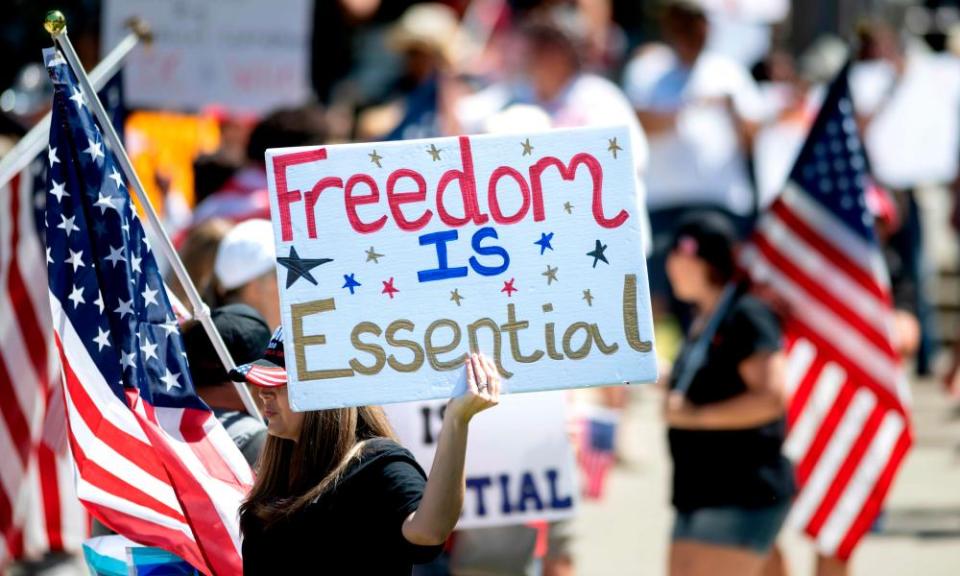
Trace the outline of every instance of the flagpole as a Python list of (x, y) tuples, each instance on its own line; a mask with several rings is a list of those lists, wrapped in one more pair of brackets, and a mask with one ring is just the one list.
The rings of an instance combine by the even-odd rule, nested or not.
[[(210, 310), (200, 297), (196, 288), (172, 244), (153, 207), (112, 123), (88, 78), (68, 37), (65, 16), (59, 11), (48, 12), (44, 26), (76, 75), (89, 107), (99, 122), (106, 140), (113, 151), (128, 182), (136, 195), (154, 234), (160, 240), (159, 247), (183, 288), (192, 307), (194, 317), (200, 321), (224, 367), (228, 372), (236, 366), (210, 315)], [(263, 422), (262, 418), (249, 391), (243, 383), (233, 382), (248, 413)]]
[[(46, 146), (50, 130), (51, 112), (47, 112), (43, 118), (21, 138), (13, 148), (0, 159), (0, 186), (10, 181), (14, 175), (25, 169), (33, 159), (37, 157)], [(90, 83), (98, 92), (119, 71), (130, 52), (142, 41), (148, 45), (152, 38), (149, 28), (141, 19), (131, 19), (128, 23), (130, 31), (89, 74)]]

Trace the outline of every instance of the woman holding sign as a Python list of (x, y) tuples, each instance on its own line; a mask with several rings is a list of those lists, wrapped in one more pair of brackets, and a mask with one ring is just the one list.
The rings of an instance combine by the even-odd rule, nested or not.
[(281, 330), (276, 332), (263, 359), (236, 369), (233, 377), (259, 387), (269, 434), (259, 464), (257, 479), (241, 510), (244, 574), (320, 573), (325, 574), (410, 574), (413, 564), (427, 561), (436, 556), (459, 519), (465, 491), (464, 467), (468, 425), (474, 415), (498, 403), (501, 377), (490, 359), (474, 354), (466, 359), (466, 391), (448, 403), (429, 480), (410, 452), (399, 445), (380, 407), (354, 407), (294, 413), (288, 404)]
[[(717, 215), (690, 217), (678, 227), (667, 261), (667, 274), (677, 297), (696, 306), (697, 316), (672, 372), (665, 413), (674, 465), (673, 502), (676, 512), (670, 556), (671, 576), (718, 575), (738, 576), (760, 574), (787, 514), (794, 491), (793, 472), (781, 450), (785, 434), (785, 401), (783, 387), (785, 366), (778, 320), (764, 303), (750, 295), (733, 281), (735, 267), (733, 254), (734, 230)], [(777, 573), (775, 558), (770, 573)]]

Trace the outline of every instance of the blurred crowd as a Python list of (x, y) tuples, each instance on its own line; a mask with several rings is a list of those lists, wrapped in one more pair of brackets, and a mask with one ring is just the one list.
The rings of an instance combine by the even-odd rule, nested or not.
[[(896, 345), (918, 374), (931, 374), (943, 336), (931, 295), (936, 287), (930, 242), (946, 241), (925, 223), (921, 195), (932, 189), (960, 193), (960, 59), (960, 33), (951, 34), (944, 12), (870, 13), (844, 36), (822, 35), (798, 51), (787, 43), (791, 5), (787, 0), (672, 0), (632, 2), (609, 0), (494, 0), (415, 2), (408, 0), (326, 0), (315, 2), (311, 75), (315, 99), (256, 117), (214, 105), (195, 113), (214, 128), (216, 142), (191, 158), (192, 190), (182, 190), (160, 168), (152, 176), (163, 196), (159, 208), (189, 273), (211, 307), (246, 304), (241, 313), (262, 316), (264, 338), (280, 321), (269, 207), (264, 153), (267, 148), (417, 138), (473, 133), (527, 132), (551, 128), (624, 124), (629, 125), (638, 183), (649, 219), (646, 235), (649, 276), (665, 382), (681, 339), (698, 325), (698, 293), (675, 256), (686, 251), (715, 268), (730, 255), (703, 253), (703, 242), (733, 243), (749, 234), (757, 217), (783, 187), (829, 82), (849, 60), (854, 104), (877, 184), (868, 197), (885, 251), (897, 314)], [(456, 533), (441, 565), (423, 568), (418, 574), (574, 573), (568, 524), (547, 524)], [(40, 64), (27, 64), (0, 97), (0, 157), (48, 110), (52, 90)], [(627, 400), (625, 388), (608, 388), (579, 401), (600, 405), (615, 419)], [(241, 406), (209, 388), (204, 397), (236, 418)], [(960, 393), (953, 383), (959, 364), (955, 362), (941, 377), (947, 389)], [(951, 199), (949, 224), (960, 230), (959, 204)], [(776, 493), (789, 498), (789, 480)], [(246, 423), (242, 429), (246, 439), (256, 435)], [(222, 375), (194, 381), (224, 381)], [(81, 52), (96, 53), (80, 40)], [(771, 523), (775, 536), (782, 518)], [(716, 296), (724, 283), (713, 282)], [(943, 33), (929, 33), (936, 23)]]
[(672, 297), (663, 266), (670, 239), (679, 221), (690, 212), (715, 212), (731, 221), (741, 238), (750, 231), (756, 217), (780, 191), (817, 110), (825, 86), (849, 59), (857, 116), (879, 188), (871, 192), (892, 276), (903, 350), (916, 359), (918, 373), (929, 374), (940, 335), (931, 299), (933, 266), (923, 245), (932, 238), (924, 229), (918, 194), (932, 187), (954, 187), (960, 144), (960, 65), (951, 49), (960, 46), (947, 31), (940, 35), (912, 34), (905, 26), (916, 19), (864, 14), (849, 37), (822, 35), (798, 53), (786, 48), (788, 1), (724, 2), (698, 0), (643, 3), (642, 19), (611, 0), (549, 1), (395, 2), (346, 0), (316, 4), (312, 74), (317, 100), (256, 117), (212, 106), (203, 112), (218, 127), (219, 145), (194, 159), (192, 191), (174, 190), (158, 172), (159, 188), (167, 193), (166, 221), (200, 283), (211, 294), (231, 292), (210, 273), (209, 250), (234, 222), (269, 217), (263, 154), (269, 147), (417, 138), (468, 133), (500, 132), (624, 123), (630, 127), (638, 179), (649, 215), (649, 269), (657, 316), (678, 318), (681, 330), (689, 323), (689, 309)]

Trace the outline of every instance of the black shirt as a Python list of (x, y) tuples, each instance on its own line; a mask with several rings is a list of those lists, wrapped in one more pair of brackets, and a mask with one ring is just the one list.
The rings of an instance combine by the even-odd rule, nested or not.
[[(723, 506), (760, 507), (769, 506), (790, 498), (795, 491), (791, 464), (781, 453), (785, 432), (785, 417), (755, 428), (731, 430), (703, 430), (669, 429), (668, 436), (674, 465), (673, 488), (673, 505), (680, 511)], [(778, 320), (764, 303), (749, 295), (736, 296), (712, 339), (705, 362), (695, 374), (687, 392), (687, 399), (696, 406), (724, 401), (748, 390), (737, 368), (742, 361), (757, 353), (780, 350), (781, 334)], [(676, 386), (676, 376), (680, 373), (692, 343), (688, 341), (682, 349), (675, 365), (671, 387)]]
[(360, 461), (347, 470), (335, 488), (291, 518), (280, 521), (267, 529), (247, 525), (242, 547), (244, 574), (317, 574), (332, 575), (347, 574), (410, 575), (413, 564), (429, 561), (439, 553), (443, 546), (431, 547), (416, 546), (406, 541), (401, 530), (403, 522), (420, 504), (427, 476), (409, 451), (389, 440), (378, 439), (365, 449)]

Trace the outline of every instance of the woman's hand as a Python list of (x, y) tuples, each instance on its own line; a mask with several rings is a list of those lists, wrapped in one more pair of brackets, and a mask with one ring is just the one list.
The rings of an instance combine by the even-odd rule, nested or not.
[(498, 404), (499, 400), (501, 380), (499, 373), (495, 365), (487, 356), (473, 353), (469, 355), (466, 361), (466, 389), (464, 393), (450, 401), (445, 412), (445, 416), (453, 417), (462, 423), (467, 423), (476, 414)]
[(687, 398), (684, 394), (674, 391), (669, 391), (665, 397), (664, 410), (664, 418), (667, 424), (676, 428), (692, 428), (696, 427), (696, 421), (697, 409)]

